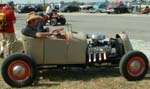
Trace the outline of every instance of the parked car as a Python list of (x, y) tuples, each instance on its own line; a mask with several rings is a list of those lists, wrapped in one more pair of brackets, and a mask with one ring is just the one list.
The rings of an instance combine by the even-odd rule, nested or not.
[(99, 12), (104, 11), (105, 7), (110, 3), (106, 1), (103, 2), (97, 2), (93, 5), (93, 9), (95, 12)]
[(125, 4), (121, 4), (115, 7), (114, 8), (115, 13), (117, 14), (124, 13), (128, 13), (128, 9), (126, 5)]
[(129, 9), (128, 11), (129, 7), (128, 9), (127, 6), (123, 4), (119, 5), (112, 5), (112, 7), (111, 8), (107, 7), (106, 8), (106, 13), (110, 14), (111, 13), (120, 14), (125, 13), (129, 13)]
[(21, 7), (17, 8), (17, 12), (20, 13), (28, 13), (32, 11), (39, 12), (39, 11), (43, 11), (43, 7), (40, 5), (22, 5), (24, 6), (19, 6)]
[(114, 13), (114, 9), (112, 8), (102, 8), (98, 10), (98, 12), (103, 13)]
[(81, 5), (80, 8), (82, 10), (92, 10), (93, 9), (93, 5)]
[(143, 8), (142, 13), (144, 14), (148, 14), (150, 11), (150, 10), (149, 6), (145, 6), (147, 7)]
[(80, 11), (80, 7), (79, 6), (71, 5), (68, 5), (64, 6), (61, 8), (60, 9), (61, 12), (75, 12)]
[(33, 7), (35, 12), (40, 12), (44, 10), (44, 7), (43, 6), (39, 4), (34, 4), (36, 5), (32, 5), (32, 9)]
[(30, 6), (26, 5), (25, 5), (23, 6), (22, 6), (19, 8), (17, 10), (18, 13), (28, 13), (35, 10), (34, 9), (34, 8)]
[[(130, 81), (134, 81), (143, 79), (147, 72), (149, 68), (149, 63), (147, 58), (146, 55), (139, 51), (133, 50), (132, 46), (128, 37), (126, 33), (122, 32), (111, 38), (106, 38), (105, 35), (97, 33), (93, 34), (85, 34), (81, 32), (76, 32), (71, 29), (63, 32), (61, 33), (64, 33), (65, 38), (59, 39), (46, 38), (44, 39), (38, 39), (24, 36), (22, 41), (19, 41), (23, 44), (22, 47), (22, 51), (14, 53), (7, 57), (2, 64), (1, 71), (2, 77), (7, 84), (13, 87), (21, 87), (31, 85), (34, 81), (37, 75), (36, 75), (39, 70), (44, 68), (45, 69), (50, 69), (64, 67), (84, 67), (89, 66), (87, 67), (95, 66), (100, 67), (103, 63), (108, 64), (115, 65), (119, 66), (121, 75), (125, 77), (126, 79)], [(60, 30), (55, 30), (59, 33)], [(16, 46), (15, 42), (13, 46)], [(69, 26), (66, 28), (70, 28)]]

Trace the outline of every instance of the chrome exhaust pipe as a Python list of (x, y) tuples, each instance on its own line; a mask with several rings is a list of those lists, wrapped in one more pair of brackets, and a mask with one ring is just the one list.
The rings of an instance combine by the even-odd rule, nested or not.
[(96, 52), (93, 53), (94, 58), (93, 61), (96, 62)]
[(91, 49), (93, 48), (89, 48), (88, 52), (89, 58), (89, 62), (92, 62), (92, 57), (91, 56), (92, 52)]
[(101, 52), (99, 51), (98, 55), (99, 53), (99, 61), (101, 61), (102, 60), (101, 56)]
[(106, 52), (103, 53), (104, 59), (105, 61), (107, 58), (106, 53)]

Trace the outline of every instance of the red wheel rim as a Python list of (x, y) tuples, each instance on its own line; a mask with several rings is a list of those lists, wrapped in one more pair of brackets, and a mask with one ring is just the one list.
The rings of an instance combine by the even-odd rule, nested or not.
[(144, 58), (138, 57), (134, 57), (130, 59), (127, 65), (127, 68), (128, 72), (131, 76), (135, 76), (135, 77), (140, 75), (141, 74), (142, 74), (145, 69), (145, 65), (146, 65), (143, 59)]
[(30, 77), (31, 71), (27, 63), (23, 61), (19, 60), (20, 61), (15, 61), (10, 64), (8, 68), (8, 74), (10, 78), (14, 81), (23, 81), (27, 79), (28, 79), (29, 75)]

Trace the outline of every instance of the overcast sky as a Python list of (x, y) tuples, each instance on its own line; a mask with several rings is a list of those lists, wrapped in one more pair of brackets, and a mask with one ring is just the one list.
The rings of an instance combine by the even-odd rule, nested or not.
[[(14, 1), (15, 5), (17, 3), (22, 4), (26, 3), (24, 4), (29, 3), (31, 2), (30, 1), (32, 2), (31, 3), (43, 3), (44, 0), (5, 0), (0, 0), (2, 3), (6, 3), (8, 1)], [(82, 2), (93, 2), (104, 1), (106, 0), (45, 0), (46, 3), (54, 2), (58, 2), (62, 1), (67, 2), (75, 1)], [(113, 0), (110, 0), (111, 1)], [(108, 0), (108, 1), (109, 1), (109, 0)]]

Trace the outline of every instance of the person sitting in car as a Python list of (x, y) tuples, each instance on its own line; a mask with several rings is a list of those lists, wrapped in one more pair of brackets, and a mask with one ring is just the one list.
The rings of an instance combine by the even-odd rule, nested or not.
[(41, 31), (43, 30), (39, 31), (37, 27), (38, 27), (38, 26), (41, 21), (42, 17), (32, 12), (28, 14), (26, 22), (27, 23), (26, 27), (22, 29), (22, 33), (23, 35), (35, 38), (46, 38), (52, 35), (57, 36), (55, 37), (63, 39), (66, 37), (62, 35), (61, 36), (60, 31), (64, 30), (64, 28), (60, 28), (52, 31), (51, 32), (49, 28), (46, 28), (45, 31)]

